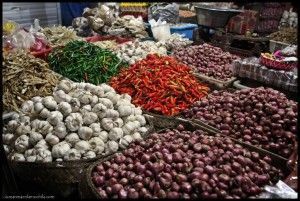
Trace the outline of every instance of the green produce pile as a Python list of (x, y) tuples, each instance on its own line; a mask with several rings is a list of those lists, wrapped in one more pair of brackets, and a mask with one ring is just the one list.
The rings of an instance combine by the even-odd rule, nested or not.
[(93, 44), (87, 42), (81, 41), (73, 41), (68, 43), (65, 47), (61, 48), (55, 48), (48, 58), (49, 64), (53, 70), (70, 79), (77, 82), (88, 82), (96, 85), (101, 83), (105, 83), (110, 77), (118, 73), (119, 69), (123, 66), (123, 62), (115, 54), (108, 50), (99, 47)]

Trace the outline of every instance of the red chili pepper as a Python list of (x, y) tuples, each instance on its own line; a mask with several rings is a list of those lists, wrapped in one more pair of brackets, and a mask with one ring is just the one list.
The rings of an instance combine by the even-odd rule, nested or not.
[(151, 112), (152, 111), (167, 115), (176, 115), (183, 110), (196, 101), (207, 95), (209, 88), (206, 86), (198, 82), (196, 78), (190, 73), (190, 67), (180, 63), (172, 57), (168, 56), (160, 56), (153, 54), (149, 54), (145, 59), (141, 60), (130, 66), (130, 68), (122, 70), (117, 77), (111, 78), (110, 84), (118, 93), (127, 93), (132, 96), (133, 103)]

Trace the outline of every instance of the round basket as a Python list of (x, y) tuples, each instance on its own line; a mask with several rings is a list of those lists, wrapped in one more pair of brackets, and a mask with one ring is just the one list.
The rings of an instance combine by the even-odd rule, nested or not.
[(279, 70), (282, 70), (289, 71), (296, 67), (297, 67), (297, 62), (293, 61), (283, 61), (273, 60), (262, 55), (260, 57), (260, 63), (268, 68)]

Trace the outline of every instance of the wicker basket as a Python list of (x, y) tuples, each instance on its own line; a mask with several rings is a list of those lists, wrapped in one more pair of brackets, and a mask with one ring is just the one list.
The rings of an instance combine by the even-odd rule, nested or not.
[[(82, 199), (101, 199), (98, 193), (96, 188), (93, 183), (91, 179), (91, 175), (93, 170), (96, 165), (112, 158), (114, 156), (112, 155), (110, 156), (102, 159), (92, 164), (86, 169), (84, 174), (83, 175), (79, 185), (80, 195)], [(202, 126), (191, 121), (178, 118), (165, 117), (156, 115), (152, 117), (152, 120), (155, 126), (156, 121), (157, 122), (163, 122), (167, 120), (167, 118), (170, 122), (169, 125), (172, 125), (161, 130), (157, 128), (155, 132), (162, 132), (166, 130), (168, 128), (173, 128), (177, 127), (178, 124), (183, 124), (187, 130), (193, 130), (200, 129), (207, 132), (210, 135), (216, 135), (216, 132), (214, 132), (209, 129), (205, 126)], [(274, 166), (283, 170), (284, 174), (287, 176), (289, 173), (287, 168), (285, 168), (287, 165), (288, 160), (282, 157), (259, 148), (253, 146), (248, 144), (246, 144), (234, 139), (231, 139), (235, 142), (252, 151), (258, 152), (261, 156), (263, 156), (267, 155), (271, 157)]]
[(272, 69), (281, 70), (289, 71), (298, 66), (296, 61), (283, 61), (273, 60), (262, 55), (260, 57), (260, 63), (265, 66)]

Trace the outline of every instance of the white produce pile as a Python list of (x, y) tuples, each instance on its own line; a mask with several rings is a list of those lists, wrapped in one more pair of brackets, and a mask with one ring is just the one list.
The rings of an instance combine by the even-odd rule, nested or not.
[(135, 41), (122, 44), (119, 47), (116, 51), (119, 58), (124, 60), (130, 64), (132, 64), (139, 60), (143, 59), (149, 54), (157, 53), (161, 55), (167, 55), (167, 50), (163, 43), (151, 41), (146, 41), (140, 42), (142, 41), (135, 40)]
[(4, 128), (3, 140), (4, 148), (10, 160), (20, 161), (39, 162), (66, 161), (94, 158), (99, 155), (106, 155), (117, 152), (120, 149), (124, 149), (131, 142), (135, 140), (141, 140), (143, 135), (148, 131), (148, 126), (140, 108), (131, 104), (131, 97), (127, 94), (120, 95), (116, 93), (114, 89), (105, 83), (98, 86), (87, 83), (76, 83), (66, 80), (62, 80), (53, 92), (53, 96), (41, 97), (35, 97), (30, 100), (23, 103), (22, 108), (22, 112), (14, 117)]

